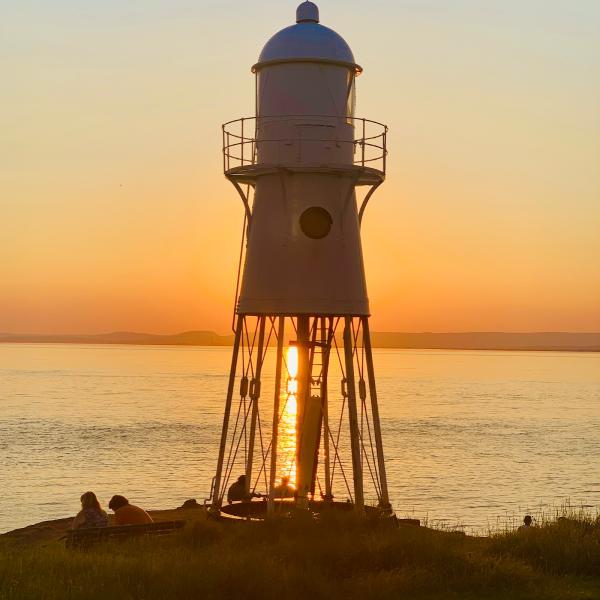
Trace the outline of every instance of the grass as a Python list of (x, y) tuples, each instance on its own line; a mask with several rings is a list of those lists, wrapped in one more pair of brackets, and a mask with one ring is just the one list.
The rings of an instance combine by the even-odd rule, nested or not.
[(547, 523), (524, 533), (508, 532), (483, 538), (421, 528), (395, 528), (370, 525), (347, 516), (338, 516), (320, 524), (294, 521), (258, 524), (221, 524), (204, 519), (193, 523), (174, 537), (101, 545), (88, 552), (67, 551), (59, 541), (43, 546), (22, 545), (0, 538), (0, 599), (70, 600), (239, 598), (269, 600), (309, 598), (313, 600), (343, 598), (349, 600), (369, 598), (390, 600), (479, 599), (541, 600), (600, 599), (600, 519), (580, 516)]

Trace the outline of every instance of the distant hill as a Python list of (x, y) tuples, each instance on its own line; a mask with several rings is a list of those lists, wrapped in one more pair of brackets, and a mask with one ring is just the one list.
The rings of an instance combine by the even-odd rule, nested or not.
[[(579, 333), (557, 332), (523, 333), (481, 332), (447, 333), (434, 333), (372, 332), (372, 346), (379, 348), (431, 349), (498, 350), (576, 351), (600, 352), (600, 333)], [(129, 332), (116, 332), (103, 334), (85, 335), (0, 334), (0, 343), (59, 343), (94, 344), (168, 345), (209, 346), (229, 346), (233, 344), (233, 335), (219, 335), (211, 331), (190, 331), (171, 335), (163, 335)]]
[(372, 346), (382, 348), (433, 349), (509, 350), (580, 351), (600, 351), (600, 333), (575, 333), (561, 332), (519, 333), (487, 332), (439, 333), (432, 333), (372, 332)]
[(221, 336), (211, 331), (190, 331), (178, 334), (164, 335), (129, 332), (115, 332), (103, 334), (51, 335), (25, 334), (6, 334), (0, 333), (0, 343), (63, 343), (86, 344), (116, 344), (139, 345), (181, 345), (204, 346), (228, 346), (233, 344), (233, 335)]

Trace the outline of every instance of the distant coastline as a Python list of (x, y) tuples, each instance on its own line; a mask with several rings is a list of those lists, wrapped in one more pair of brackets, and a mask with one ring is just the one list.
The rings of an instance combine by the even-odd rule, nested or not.
[[(377, 348), (416, 349), (474, 350), (543, 351), (600, 352), (600, 333), (539, 332), (521, 333), (485, 332), (438, 333), (372, 332), (372, 345)], [(147, 345), (216, 346), (231, 346), (233, 342), (233, 335), (220, 335), (211, 331), (190, 331), (177, 334), (168, 335), (128, 332), (116, 332), (101, 334), (62, 335), (34, 334), (16, 334), (0, 333), (0, 343), (102, 344)]]

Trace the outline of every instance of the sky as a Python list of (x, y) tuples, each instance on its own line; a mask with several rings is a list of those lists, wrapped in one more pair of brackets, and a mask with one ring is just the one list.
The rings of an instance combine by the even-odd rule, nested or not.
[[(296, 1), (167, 0), (0, 0), (0, 331), (28, 333), (90, 333), (122, 330), (170, 333), (200, 328), (225, 333), (230, 327), (243, 213), (238, 195), (222, 174), (220, 124), (253, 113), (254, 80), (249, 70), (269, 36), (293, 22)], [(388, 177), (371, 201), (361, 228), (374, 331), (600, 331), (600, 3), (596, 0), (320, 0), (321, 21), (346, 38), (364, 71), (357, 83), (357, 114), (390, 125)]]

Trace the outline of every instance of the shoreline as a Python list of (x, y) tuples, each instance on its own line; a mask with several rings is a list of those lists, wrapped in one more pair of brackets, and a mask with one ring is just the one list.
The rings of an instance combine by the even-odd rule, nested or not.
[[(74, 516), (43, 521), (14, 529), (0, 534), (0, 540), (7, 540), (28, 545), (42, 543), (48, 543), (60, 540), (69, 529)], [(201, 504), (196, 507), (190, 508), (160, 509), (147, 511), (155, 522), (175, 520), (180, 519), (185, 515), (185, 520), (197, 520), (197, 517), (205, 518), (206, 511)]]
[[(0, 533), (0, 541), (5, 540), (24, 545), (30, 545), (45, 544), (60, 541), (69, 529), (74, 516), (43, 521)], [(173, 509), (159, 509), (147, 511), (155, 522), (178, 520), (184, 520), (188, 523), (207, 520), (207, 512), (203, 504), (188, 508), (180, 507)], [(448, 529), (431, 527), (426, 524), (416, 525), (412, 523), (406, 524), (413, 519), (403, 519), (399, 517), (399, 526), (403, 528), (407, 527), (414, 528), (424, 531), (435, 531), (446, 534), (459, 535), (474, 539), (485, 539), (491, 537), (488, 535), (468, 533), (459, 529)]]

